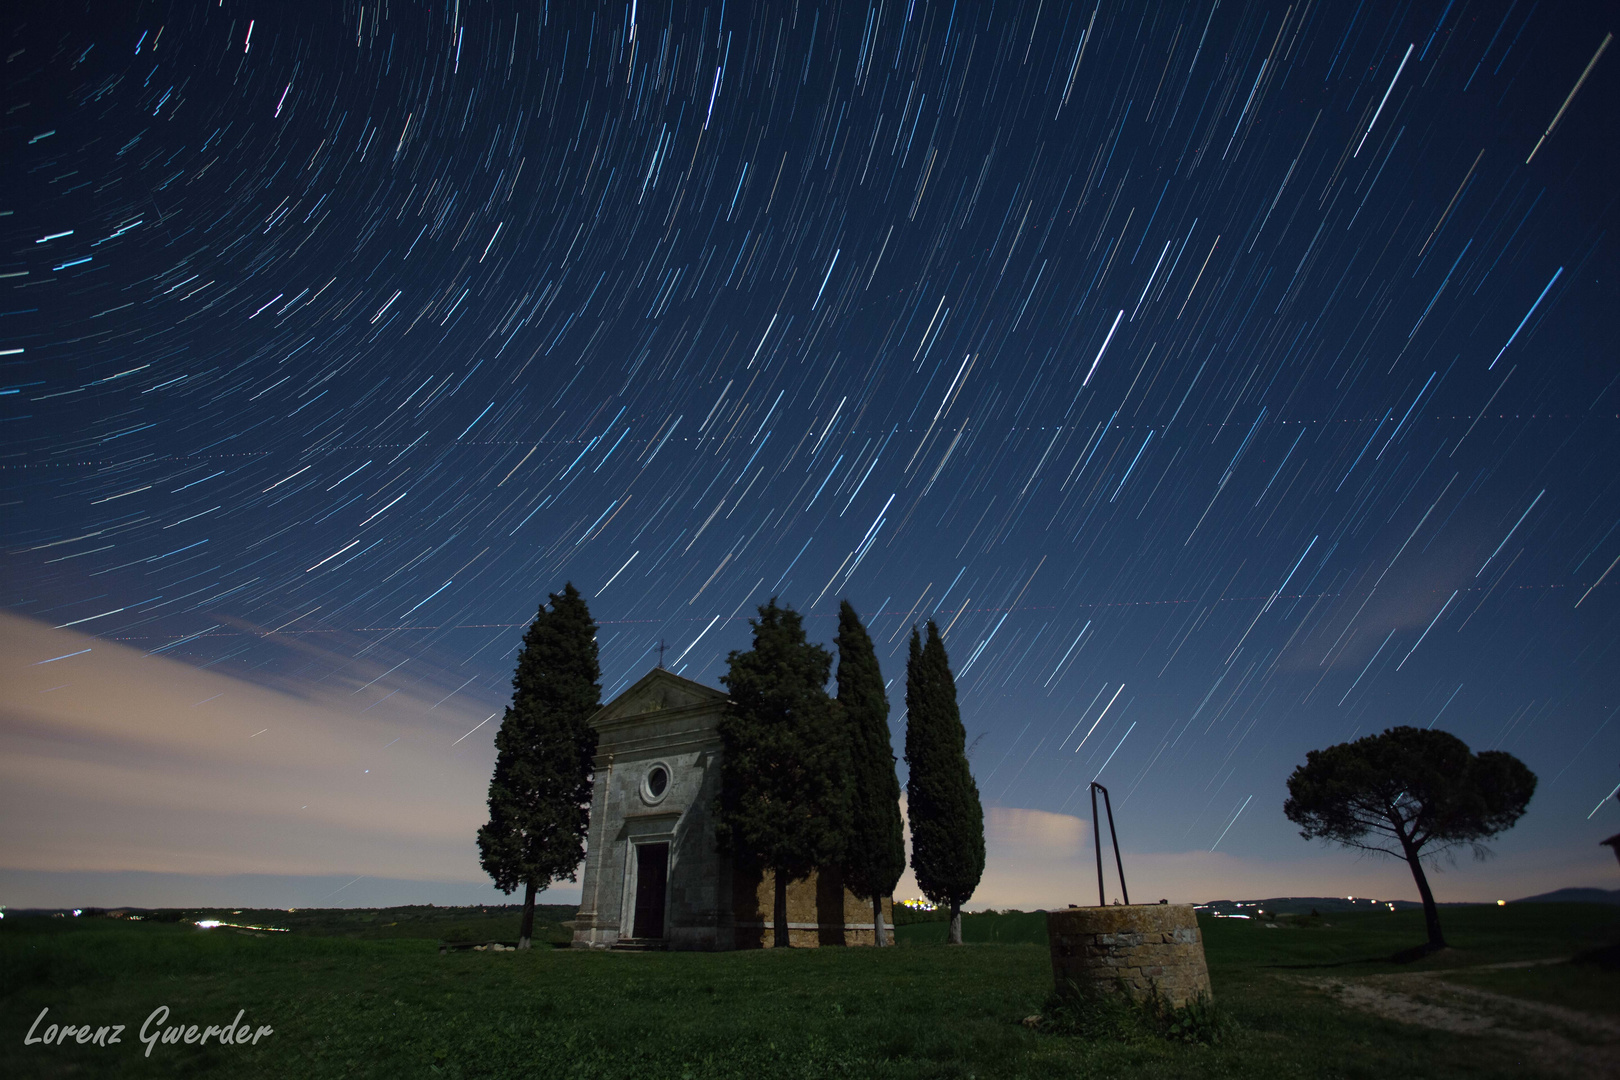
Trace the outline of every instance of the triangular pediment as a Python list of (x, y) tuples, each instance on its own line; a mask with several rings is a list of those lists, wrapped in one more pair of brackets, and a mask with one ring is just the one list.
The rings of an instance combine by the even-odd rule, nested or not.
[(591, 725), (599, 728), (607, 724), (646, 715), (687, 709), (720, 707), (728, 700), (723, 692), (677, 675), (666, 670), (655, 668), (600, 709), (590, 720)]

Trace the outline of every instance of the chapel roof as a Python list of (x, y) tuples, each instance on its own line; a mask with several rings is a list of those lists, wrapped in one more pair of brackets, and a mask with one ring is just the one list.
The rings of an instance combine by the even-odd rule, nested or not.
[(598, 729), (620, 722), (632, 721), (652, 713), (668, 713), (678, 710), (709, 711), (729, 700), (723, 691), (683, 677), (663, 668), (654, 668), (599, 709), (588, 721)]

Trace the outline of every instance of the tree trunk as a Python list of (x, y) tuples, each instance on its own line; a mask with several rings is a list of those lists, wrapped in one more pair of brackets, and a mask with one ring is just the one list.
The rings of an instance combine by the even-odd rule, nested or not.
[(774, 873), (774, 948), (790, 948), (787, 900), (787, 874), (777, 869)]
[(962, 945), (960, 902), (952, 901), (950, 908), (950, 915), (948, 945)]
[(1426, 928), (1428, 937), (1428, 950), (1432, 952), (1446, 947), (1438, 917), (1437, 906), (1421, 865), (1420, 852), (1403, 839), (1403, 847), (1423, 903)]
[(534, 907), (537, 890), (535, 881), (527, 881), (520, 930), (518, 948), (523, 950), (530, 949), (534, 920)]
[(882, 899), (880, 895), (874, 894), (872, 899), (874, 930), (874, 943), (878, 948), (888, 945), (882, 907)]

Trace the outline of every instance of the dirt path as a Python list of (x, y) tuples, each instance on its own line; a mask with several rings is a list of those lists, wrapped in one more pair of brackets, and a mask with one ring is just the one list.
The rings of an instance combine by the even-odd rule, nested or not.
[(1326, 992), (1345, 1005), (1391, 1020), (1460, 1034), (1497, 1036), (1516, 1043), (1525, 1055), (1523, 1063), (1548, 1076), (1578, 1078), (1620, 1078), (1620, 1023), (1562, 1007), (1521, 999), (1447, 981), (1439, 976), (1463, 971), (1526, 966), (1559, 962), (1555, 960), (1461, 968), (1430, 972), (1338, 978), (1309, 978), (1299, 980)]

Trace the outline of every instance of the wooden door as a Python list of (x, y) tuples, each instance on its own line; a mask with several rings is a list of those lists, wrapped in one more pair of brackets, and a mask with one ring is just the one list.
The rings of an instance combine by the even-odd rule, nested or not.
[(637, 844), (637, 880), (633, 934), (638, 939), (662, 939), (664, 931), (669, 847), (668, 843)]

